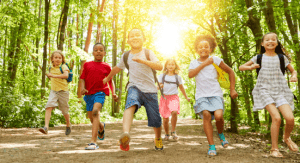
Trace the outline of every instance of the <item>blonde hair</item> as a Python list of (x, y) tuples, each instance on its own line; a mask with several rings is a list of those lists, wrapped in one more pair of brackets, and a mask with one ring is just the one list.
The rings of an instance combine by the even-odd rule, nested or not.
[(62, 57), (62, 64), (66, 63), (65, 60), (65, 58), (61, 50), (55, 50), (57, 51), (53, 51), (50, 57), (50, 59), (52, 63), (53, 66), (53, 61), (52, 61), (55, 53), (57, 53), (61, 55)]
[(167, 64), (170, 62), (174, 62), (175, 64), (175, 68), (174, 73), (177, 74), (179, 73), (180, 68), (177, 63), (175, 59), (171, 58), (170, 59), (166, 59), (168, 60), (166, 61), (164, 66), (163, 73), (167, 74), (166, 73), (168, 72), (167, 68)]

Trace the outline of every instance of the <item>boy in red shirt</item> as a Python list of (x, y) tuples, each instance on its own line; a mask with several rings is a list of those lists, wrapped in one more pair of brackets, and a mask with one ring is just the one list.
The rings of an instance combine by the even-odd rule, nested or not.
[(100, 111), (104, 104), (105, 96), (109, 96), (109, 87), (110, 87), (114, 99), (116, 102), (118, 98), (115, 92), (114, 84), (112, 80), (109, 81), (109, 86), (108, 88), (108, 84), (103, 84), (103, 79), (111, 72), (111, 68), (108, 63), (102, 62), (103, 58), (106, 54), (105, 47), (102, 43), (96, 43), (93, 48), (94, 61), (87, 62), (84, 64), (82, 73), (80, 77), (81, 83), (81, 95), (85, 94), (84, 99), (86, 103), (86, 107), (88, 114), (88, 116), (92, 124), (92, 136), (91, 141), (85, 149), (90, 150), (94, 150), (99, 148), (96, 142), (98, 136), (98, 140), (104, 140), (105, 136), (105, 123), (100, 123)]

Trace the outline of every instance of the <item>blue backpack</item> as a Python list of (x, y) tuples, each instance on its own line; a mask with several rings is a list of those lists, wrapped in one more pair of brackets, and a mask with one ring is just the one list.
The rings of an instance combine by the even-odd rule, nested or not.
[[(66, 79), (69, 84), (72, 80), (73, 78), (72, 68), (71, 70), (69, 66), (67, 63), (66, 63), (65, 63), (67, 67), (68, 67), (70, 72), (69, 71), (68, 78)], [(63, 64), (59, 67), (61, 72), (63, 74), (62, 66)], [(49, 69), (49, 73), (51, 69), (51, 68), (50, 66)]]

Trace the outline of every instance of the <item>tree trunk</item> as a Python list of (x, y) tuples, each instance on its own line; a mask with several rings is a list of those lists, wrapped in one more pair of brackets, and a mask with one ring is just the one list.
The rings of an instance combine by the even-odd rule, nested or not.
[[(290, 33), (292, 37), (292, 41), (294, 45), (293, 48), (294, 52), (296, 57), (295, 56), (296, 62), (296, 68), (295, 68), (298, 73), (300, 72), (300, 52), (299, 48), (300, 44), (299, 39), (298, 28), (295, 28), (295, 24), (297, 24), (297, 21), (295, 21), (294, 24), (291, 16), (291, 12), (288, 7), (288, 0), (283, 0), (284, 2), (284, 12), (289, 29)], [(300, 94), (300, 82), (298, 82), (298, 94)], [(300, 75), (297, 75), (298, 81), (300, 81)]]
[(97, 22), (97, 32), (96, 39), (96, 43), (99, 42), (101, 42), (101, 26), (99, 17), (102, 17), (102, 15), (104, 8), (105, 0), (102, 0), (102, 3), (100, 7), (100, 0), (98, 0), (98, 10), (99, 10)]
[[(65, 30), (67, 22), (68, 13), (70, 0), (65, 0), (64, 9), (63, 7), (62, 14), (62, 24), (60, 30), (61, 28), (61, 30), (57, 32), (61, 34), (60, 35), (58, 47), (59, 50), (63, 51), (63, 48), (65, 36)], [(60, 27), (60, 24), (59, 25)]]
[[(117, 32), (118, 16), (118, 6), (119, 0), (114, 0), (113, 18), (112, 24), (113, 32), (113, 39), (112, 37), (113, 42), (112, 57), (112, 67), (115, 67), (116, 66), (117, 46)], [(117, 113), (116, 106), (116, 104), (112, 98), (112, 116), (114, 116), (114, 113)], [(115, 77), (114, 75), (113, 80), (116, 81), (116, 76)]]
[[(247, 25), (251, 30), (255, 38), (256, 44), (256, 52), (259, 53), (261, 44), (262, 32), (260, 23), (260, 19), (256, 16), (258, 14), (256, 14), (257, 12), (255, 7), (253, 3), (253, 0), (245, 0), (248, 11), (248, 16), (249, 18), (247, 22)], [(250, 9), (251, 8), (253, 9)]]
[(77, 29), (76, 34), (76, 46), (80, 45), (79, 44), (79, 14), (77, 14), (76, 25), (76, 31)]
[(45, 27), (44, 32), (44, 47), (43, 58), (42, 75), (42, 84), (41, 88), (42, 88), (41, 94), (41, 98), (43, 99), (45, 94), (45, 78), (47, 62), (47, 49), (48, 33), (48, 19), (50, 4), (50, 0), (45, 0), (45, 21), (44, 25), (45, 23), (44, 29)]
[[(119, 99), (117, 103), (116, 110), (116, 111), (118, 114), (120, 110), (120, 106), (122, 98), (121, 99), (122, 95), (123, 81), (123, 70), (121, 70), (120, 77), (119, 87), (119, 91), (118, 95)], [(127, 29), (128, 15), (128, 10), (127, 8), (126, 13), (124, 25), (123, 38), (121, 52), (122, 50), (122, 54), (123, 54), (125, 50), (126, 38)]]

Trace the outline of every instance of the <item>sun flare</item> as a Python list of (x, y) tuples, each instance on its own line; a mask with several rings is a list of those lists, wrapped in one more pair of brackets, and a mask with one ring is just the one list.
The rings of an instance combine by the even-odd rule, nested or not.
[(169, 19), (165, 18), (163, 18), (161, 23), (157, 28), (157, 32), (155, 36), (156, 40), (154, 42), (156, 49), (160, 54), (166, 58), (172, 57), (177, 55), (177, 51), (181, 48), (182, 42), (181, 37), (181, 33), (180, 24), (177, 22), (170, 21)]

